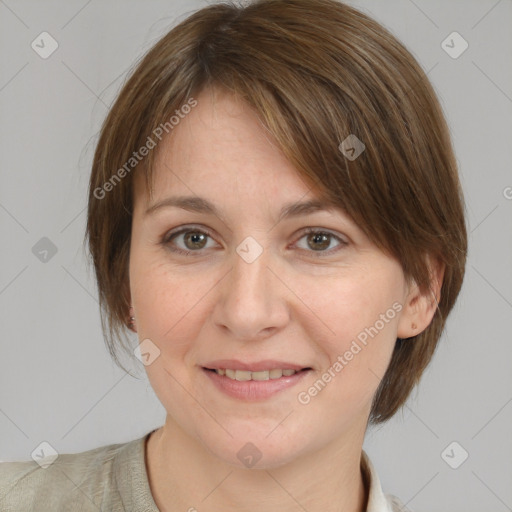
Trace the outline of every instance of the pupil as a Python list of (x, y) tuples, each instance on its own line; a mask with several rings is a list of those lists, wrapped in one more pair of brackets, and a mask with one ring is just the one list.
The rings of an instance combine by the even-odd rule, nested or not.
[(202, 237), (204, 240), (204, 235), (199, 233), (194, 233), (196, 234), (189, 234), (187, 237), (187, 238), (192, 240), (192, 244), (195, 245), (199, 243), (200, 243)]
[[(321, 249), (325, 248), (329, 246), (329, 241), (328, 239), (329, 235), (325, 234), (314, 234), (309, 238), (312, 239), (314, 244), (320, 243), (320, 248), (317, 244), (316, 248), (315, 246), (311, 247), (315, 250)], [(323, 239), (323, 243), (320, 242), (322, 242)]]

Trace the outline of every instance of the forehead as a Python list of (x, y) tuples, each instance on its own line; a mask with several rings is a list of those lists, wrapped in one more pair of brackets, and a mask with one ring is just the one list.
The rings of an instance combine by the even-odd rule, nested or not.
[(154, 203), (170, 195), (210, 197), (210, 202), (243, 201), (259, 198), (266, 201), (270, 209), (272, 201), (288, 202), (292, 199), (298, 200), (307, 196), (307, 200), (320, 199), (325, 195), (307, 183), (280, 149), (263, 125), (254, 110), (240, 99), (222, 91), (205, 90), (196, 98), (197, 106), (181, 119), (179, 124), (157, 145), (153, 169), (153, 196), (151, 201), (147, 194), (141, 194), (146, 190), (140, 173), (136, 180), (136, 197), (145, 196), (145, 204)]

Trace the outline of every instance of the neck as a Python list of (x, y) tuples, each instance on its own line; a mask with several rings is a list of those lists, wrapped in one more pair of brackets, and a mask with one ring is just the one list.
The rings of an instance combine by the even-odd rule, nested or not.
[(235, 467), (219, 459), (206, 450), (203, 445), (185, 432), (168, 417), (166, 423), (149, 437), (146, 449), (146, 462), (151, 490), (156, 504), (160, 511), (182, 510), (207, 512), (219, 510), (243, 512), (296, 511), (298, 507), (309, 512), (365, 512), (368, 492), (360, 468), (361, 454), (364, 432), (340, 442), (326, 446), (312, 454), (303, 455), (287, 465), (265, 469), (248, 469)]

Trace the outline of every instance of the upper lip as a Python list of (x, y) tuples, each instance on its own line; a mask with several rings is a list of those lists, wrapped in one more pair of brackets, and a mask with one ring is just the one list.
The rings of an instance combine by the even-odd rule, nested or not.
[(306, 365), (300, 365), (277, 360), (265, 360), (253, 362), (244, 362), (232, 359), (224, 359), (220, 360), (217, 360), (206, 363), (203, 367), (209, 369), (228, 369), (254, 372), (275, 369), (283, 369), (281, 370), (289, 369), (298, 371), (309, 367)]

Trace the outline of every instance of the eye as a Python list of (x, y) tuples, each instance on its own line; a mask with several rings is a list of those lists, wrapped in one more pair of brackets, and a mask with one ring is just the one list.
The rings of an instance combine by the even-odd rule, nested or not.
[[(172, 232), (164, 237), (163, 244), (168, 247), (171, 251), (182, 254), (189, 254), (192, 252), (199, 252), (203, 249), (210, 247), (206, 247), (207, 239), (212, 237), (208, 232), (201, 229), (194, 228), (189, 226), (174, 232)], [(175, 240), (181, 240), (184, 245), (184, 248), (177, 247), (173, 245)]]
[[(193, 253), (200, 255), (202, 250), (212, 248), (207, 246), (207, 241), (213, 237), (209, 232), (203, 229), (199, 229), (192, 226), (188, 226), (167, 234), (162, 241), (163, 245), (173, 252), (186, 255)], [(348, 244), (345, 240), (334, 234), (319, 228), (310, 228), (304, 230), (301, 237), (295, 243), (300, 249), (309, 253), (314, 257), (320, 257), (329, 255), (340, 250)], [(306, 247), (300, 247), (297, 242), (306, 238)], [(338, 246), (329, 249), (333, 241), (338, 241)], [(181, 242), (182, 247), (176, 245)]]
[[(340, 237), (320, 228), (307, 228), (303, 233), (303, 234), (298, 240), (306, 239), (307, 246), (304, 250), (311, 253), (315, 257), (321, 257), (336, 252), (348, 244)], [(333, 249), (326, 250), (332, 243), (333, 239), (338, 242), (338, 246)]]

